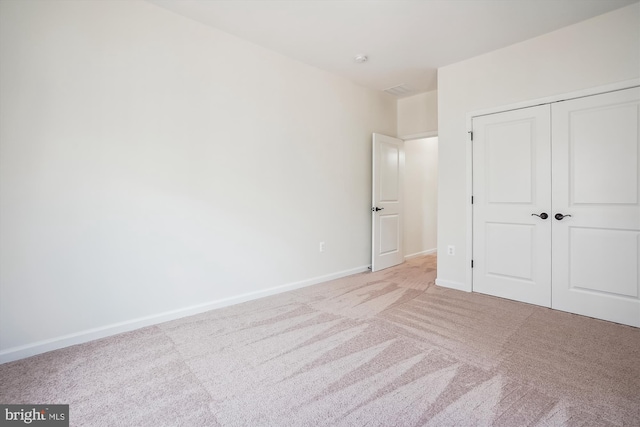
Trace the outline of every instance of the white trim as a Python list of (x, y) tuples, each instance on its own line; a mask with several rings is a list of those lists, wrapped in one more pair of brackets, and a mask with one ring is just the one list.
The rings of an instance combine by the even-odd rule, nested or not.
[[(469, 227), (466, 239), (466, 245), (465, 264), (468, 268), (466, 270), (464, 288), (460, 290), (472, 292), (473, 288), (473, 272), (471, 265), (473, 254), (473, 207), (471, 202), (471, 198), (473, 194), (473, 143), (471, 139), (471, 133), (466, 133), (466, 169), (468, 173), (468, 178), (466, 182), (466, 195), (467, 193), (466, 204), (467, 207), (465, 213), (467, 223)], [(470, 130), (472, 129), (471, 122), (471, 118), (468, 118), (469, 125), (466, 127)]]
[[(472, 111), (466, 114), (466, 128), (467, 132), (472, 132), (472, 119), (479, 116), (512, 110), (530, 107), (543, 104), (549, 104), (566, 100), (578, 98), (640, 86), (640, 79), (633, 79), (624, 81), (581, 90), (568, 93), (555, 95), (512, 104)], [(467, 232), (466, 265), (468, 266), (466, 276), (466, 284), (461, 288), (455, 287), (455, 282), (446, 282), (449, 283), (454, 283), (453, 289), (459, 289), (471, 292), (473, 287), (473, 273), (470, 267), (473, 254), (473, 208), (470, 202), (473, 193), (472, 148), (472, 144), (468, 143), (466, 149), (466, 165), (467, 177), (466, 188), (467, 192), (466, 197), (467, 202), (466, 217), (468, 233)], [(466, 141), (471, 141), (468, 137)], [(450, 287), (446, 285), (441, 286)]]
[(471, 292), (471, 290), (467, 287), (465, 283), (446, 280), (438, 279), (436, 279), (434, 283), (438, 286), (467, 292)]
[(369, 266), (362, 266), (275, 287), (259, 291), (251, 292), (232, 297), (226, 298), (205, 303), (130, 320), (66, 335), (21, 346), (13, 347), (0, 352), (0, 364), (22, 359), (43, 353), (83, 343), (146, 327), (224, 307), (309, 286), (359, 273), (369, 271)]
[[(489, 108), (473, 111), (467, 114), (467, 124), (470, 125), (470, 118), (485, 115), (530, 107), (543, 104), (547, 104), (574, 99), (589, 96), (610, 92), (632, 88), (640, 85), (640, 79), (633, 79), (625, 81), (581, 90), (563, 94), (559, 94), (542, 98)], [(471, 130), (469, 126), (467, 127)]]
[(407, 135), (401, 136), (396, 137), (405, 141), (409, 140), (413, 140), (427, 138), (433, 137), (437, 137), (438, 135), (438, 131), (436, 130), (434, 131), (430, 131)]
[(434, 248), (430, 249), (415, 253), (403, 256), (405, 260), (416, 257), (430, 254), (435, 253), (437, 252), (437, 248)]

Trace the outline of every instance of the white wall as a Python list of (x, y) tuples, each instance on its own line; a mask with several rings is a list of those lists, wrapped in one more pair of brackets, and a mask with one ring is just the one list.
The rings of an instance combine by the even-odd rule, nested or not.
[[(396, 99), (355, 85), (339, 77), (302, 64), (144, 2), (120, 1), (1, 1), (0, 18), (0, 362), (267, 293), (282, 285), (297, 286), (365, 269), (370, 263), (371, 132), (396, 133)], [(319, 254), (318, 241), (326, 241), (326, 252)]]
[(413, 255), (435, 252), (437, 244), (437, 194), (438, 156), (438, 137), (405, 141), (405, 178), (404, 183), (405, 193), (404, 244), (405, 256), (409, 257)]
[(398, 114), (397, 123), (397, 134), (401, 137), (407, 137), (412, 135), (437, 132), (438, 126), (438, 91), (433, 91), (399, 99), (397, 107)]
[(438, 257), (438, 284), (470, 290), (468, 257), (470, 253), (467, 241), (471, 231), (467, 221), (468, 204), (467, 187), (471, 171), (468, 165), (467, 148), (468, 142), (466, 115), (474, 111), (507, 105), (634, 79), (640, 78), (640, 4), (632, 5), (539, 37), (468, 60), (439, 69), (438, 77), (439, 85), (438, 95), (439, 175), (438, 250), (445, 255), (447, 245), (456, 245), (456, 255)]

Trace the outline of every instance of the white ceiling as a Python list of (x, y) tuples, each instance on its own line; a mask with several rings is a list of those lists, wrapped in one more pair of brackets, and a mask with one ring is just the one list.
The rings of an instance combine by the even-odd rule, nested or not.
[[(528, 39), (639, 1), (633, 0), (358, 0), (147, 0), (157, 5), (184, 16), (204, 23), (300, 61), (345, 77), (359, 84), (381, 90), (405, 83), (412, 91), (407, 95), (437, 89), (437, 68)], [(354, 55), (365, 53), (370, 60), (362, 65), (354, 62)]]

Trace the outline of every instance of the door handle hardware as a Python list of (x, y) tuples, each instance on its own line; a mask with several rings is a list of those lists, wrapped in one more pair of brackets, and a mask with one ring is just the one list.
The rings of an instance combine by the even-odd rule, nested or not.
[(561, 220), (566, 217), (570, 217), (573, 215), (565, 215), (561, 213), (558, 213), (554, 216), (556, 220)]
[(546, 220), (548, 218), (548, 214), (544, 212), (540, 213), (542, 214), (531, 214), (531, 216), (536, 216), (544, 220)]
[(384, 209), (385, 208), (373, 207), (372, 206), (372, 211), (375, 212), (379, 211)]

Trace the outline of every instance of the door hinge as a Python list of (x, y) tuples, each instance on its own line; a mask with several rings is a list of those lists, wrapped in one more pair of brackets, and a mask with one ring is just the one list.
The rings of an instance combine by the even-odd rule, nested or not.
[(470, 134), (470, 138), (473, 143), (473, 131), (469, 131), (468, 133)]
[(471, 268), (474, 268), (474, 262), (475, 261), (471, 260)]
[(474, 204), (474, 196), (471, 196), (471, 204)]

